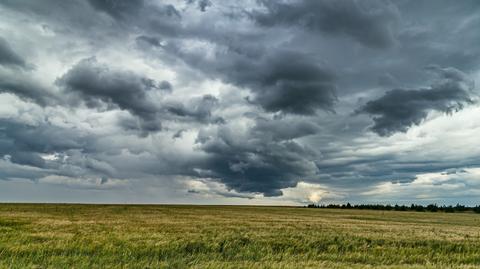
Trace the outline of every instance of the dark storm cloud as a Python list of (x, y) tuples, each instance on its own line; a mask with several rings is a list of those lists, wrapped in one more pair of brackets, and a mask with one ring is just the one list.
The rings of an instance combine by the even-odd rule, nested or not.
[(224, 119), (220, 117), (212, 115), (212, 111), (218, 106), (219, 101), (217, 98), (211, 95), (205, 95), (200, 98), (194, 98), (190, 100), (185, 104), (177, 102), (175, 103), (165, 104), (166, 110), (173, 115), (182, 118), (190, 118), (196, 121), (204, 123), (210, 123), (208, 122), (217, 123), (224, 123)]
[(169, 92), (172, 92), (173, 88), (172, 84), (170, 82), (166, 81), (161, 81), (158, 86), (159, 89)]
[(262, 137), (262, 139), (276, 141), (289, 140), (306, 136), (316, 134), (320, 131), (320, 127), (312, 122), (307, 121), (303, 120), (288, 120), (284, 119), (278, 120), (270, 120), (263, 118), (256, 118), (256, 125), (251, 130), (255, 137)]
[(24, 59), (13, 50), (10, 45), (4, 38), (0, 36), (0, 65), (13, 66), (23, 67), (22, 68), (26, 67), (26, 63)]
[(82, 133), (74, 128), (72, 129), (66, 129), (58, 127), (47, 122), (39, 124), (32, 125), (8, 119), (0, 119), (1, 137), (1, 149), (3, 154), (15, 155), (16, 151), (22, 152), (49, 153), (65, 151), (71, 149), (81, 149), (88, 150), (88, 141), (84, 138)]
[[(295, 186), (299, 180), (313, 178), (317, 172), (317, 168), (312, 160), (317, 157), (315, 152), (298, 143), (293, 139), (313, 134), (319, 128), (306, 122), (291, 122), (287, 120), (277, 120), (257, 119), (255, 126), (247, 131), (245, 135), (237, 134), (234, 129), (227, 127), (220, 127), (217, 132), (212, 135), (201, 132), (197, 139), (201, 150), (207, 153), (206, 160), (195, 170), (200, 177), (209, 177), (218, 179), (230, 189), (241, 192), (263, 193), (264, 196), (277, 196), (282, 195), (281, 189)], [(284, 126), (291, 123), (290, 128), (301, 127), (294, 131), (288, 129)]]
[(147, 36), (140, 36), (136, 38), (137, 44), (138, 42), (141, 46), (142, 44), (143, 43), (148, 44), (148, 45), (156, 47), (162, 47), (161, 42), (158, 38)]
[[(142, 120), (141, 127), (151, 131), (161, 130), (161, 126), (157, 119), (157, 114), (159, 111), (159, 107), (148, 98), (148, 93), (162, 88), (169, 88), (167, 83), (159, 84), (155, 81), (127, 71), (110, 70), (108, 66), (98, 63), (95, 58), (89, 58), (81, 61), (74, 66), (56, 82), (61, 87), (68, 93), (70, 93), (84, 101), (87, 106), (93, 108), (101, 108), (105, 106), (113, 106), (128, 111)], [(76, 97), (73, 101), (77, 101)]]
[(474, 97), (474, 83), (462, 72), (454, 68), (441, 68), (433, 66), (428, 68), (438, 74), (439, 80), (428, 88), (418, 89), (396, 89), (389, 91), (383, 96), (378, 99), (368, 102), (357, 112), (373, 115), (374, 125), (371, 130), (382, 136), (390, 135), (396, 132), (406, 132), (411, 126), (420, 124), (427, 116), (430, 111), (438, 111), (447, 113), (451, 113), (462, 109), (465, 105), (473, 103)]
[(292, 26), (301, 27), (313, 31), (334, 35), (343, 35), (348, 36), (361, 43), (367, 46), (375, 48), (386, 48), (392, 46), (395, 42), (395, 26), (399, 16), (398, 11), (394, 5), (387, 1), (366, 1), (344, 0), (311, 1), (307, 0), (292, 1), (286, 2), (278, 1), (262, 0), (261, 2), (266, 9), (266, 12), (255, 11), (250, 15), (262, 26), (284, 26), (288, 27)]
[[(85, 169), (80, 167), (66, 166), (64, 165), (72, 160), (62, 162), (68, 158), (61, 158), (57, 161), (47, 161), (40, 156), (43, 154), (61, 154), (68, 157), (67, 152), (74, 150), (88, 152), (92, 150), (91, 143), (95, 140), (76, 128), (63, 128), (53, 125), (48, 122), (40, 122), (33, 125), (9, 119), (0, 119), (0, 156), (7, 158), (11, 165), (18, 165), (37, 169), (30, 173), (18, 175), (22, 177), (35, 180), (46, 175), (50, 175), (54, 174), (61, 175), (71, 175)], [(13, 174), (8, 176), (16, 177)]]
[(15, 75), (0, 71), (0, 93), (10, 93), (15, 95), (22, 99), (29, 101), (33, 101), (39, 105), (44, 106), (56, 104), (59, 100), (58, 101), (59, 97), (54, 94), (46, 89), (41, 85), (37, 82), (31, 79), (28, 74), (25, 74), (21, 72), (17, 72)]
[[(304, 55), (296, 52), (284, 52), (280, 51), (275, 55), (271, 55), (256, 66), (251, 66), (252, 74), (248, 74), (247, 69), (241, 70), (242, 74), (238, 77), (240, 84), (254, 84), (256, 95), (252, 102), (260, 104), (265, 110), (272, 112), (280, 112), (309, 115), (315, 114), (317, 109), (333, 110), (333, 105), (336, 100), (335, 91), (335, 78), (332, 72), (324, 67), (308, 60), (308, 55)], [(243, 77), (247, 80), (242, 81)]]
[[(403, 131), (426, 120), (431, 111), (451, 113), (475, 101), (471, 80), (454, 68), (429, 68), (440, 77), (428, 86), (430, 77), (419, 72), (420, 68), (432, 64), (455, 67), (474, 77), (479, 67), (478, 47), (480, 18), (476, 1), (463, 1), (453, 5), (447, 1), (359, 1), (355, 0), (227, 1), (199, 0), (161, 1), (95, 0), (45, 1), (7, 0), (0, 3), (1, 18), (0, 65), (0, 92), (8, 111), (0, 108), (0, 165), (7, 163), (15, 168), (0, 171), (0, 178), (37, 178), (54, 175), (83, 179), (94, 178), (107, 185), (115, 178), (133, 180), (132, 190), (159, 183), (164, 188), (179, 177), (210, 183), (207, 189), (191, 189), (192, 193), (251, 198), (260, 192), (266, 196), (279, 196), (283, 188), (295, 186), (300, 180), (331, 187), (341, 187), (355, 192), (385, 182), (411, 182), (418, 174), (441, 172), (463, 167), (480, 167), (480, 161), (475, 155), (475, 144), (468, 140), (468, 151), (460, 146), (445, 159), (437, 146), (411, 148), (401, 135), (390, 137), (373, 136), (365, 130), (373, 118), (373, 131), (383, 136)], [(165, 74), (171, 81), (155, 81), (140, 72), (146, 69), (160, 77)], [(438, 134), (425, 130), (425, 137), (438, 138)], [(92, 59), (75, 62), (96, 54), (102, 63)], [(368, 116), (352, 116), (351, 111), (359, 107), (358, 112)], [(135, 65), (118, 67), (121, 62)], [(36, 69), (24, 68), (31, 63)], [(410, 138), (416, 146), (418, 138)]]
[(58, 98), (54, 94), (32, 79), (30, 77), (31, 66), (18, 54), (14, 51), (8, 42), (4, 38), (0, 37), (0, 64), (9, 69), (0, 70), (0, 93), (11, 93), (25, 100), (32, 101), (42, 106), (50, 105), (56, 103)]
[(143, 1), (113, 0), (89, 0), (92, 7), (98, 11), (108, 14), (111, 17), (123, 28), (123, 31), (130, 29), (139, 29), (136, 27), (139, 27), (145, 31), (147, 31), (171, 37), (174, 37), (184, 32), (181, 26), (181, 12), (173, 5), (160, 2)]
[[(36, 172), (23, 177), (34, 180), (47, 175), (56, 175), (72, 177), (84, 177), (88, 178), (109, 177), (117, 170), (106, 161), (102, 160), (102, 154), (109, 153), (99, 145), (96, 137), (75, 127), (73, 128), (65, 128), (57, 126), (47, 121), (38, 122), (33, 125), (11, 119), (0, 119), (0, 156), (7, 159), (13, 165), (20, 165), (37, 169)], [(44, 159), (41, 155), (55, 155), (54, 159)]]
[(211, 1), (209, 0), (199, 0), (197, 1), (198, 3), (198, 8), (203, 12), (205, 12), (207, 8), (213, 5)]
[(23, 165), (27, 165), (41, 168), (45, 166), (45, 161), (44, 161), (39, 154), (35, 153), (27, 152), (15, 151), (11, 153), (10, 158), (11, 163), (15, 163)]
[(242, 52), (229, 51), (217, 53), (215, 61), (205, 59), (203, 55), (193, 55), (179, 51), (175, 52), (189, 63), (198, 67), (202, 66), (202, 72), (222, 77), (224, 81), (243, 87), (247, 87), (253, 93), (253, 97), (249, 97), (248, 101), (254, 104), (258, 104), (268, 112), (279, 112), (291, 114), (312, 115), (321, 109), (333, 112), (333, 106), (336, 101), (335, 88), (335, 74), (317, 61), (312, 56), (300, 52), (278, 49), (272, 49), (263, 53), (255, 53), (249, 55), (250, 51)]
[(156, 132), (162, 129), (161, 121), (170, 120), (180, 120), (189, 122), (212, 123), (223, 123), (224, 121), (221, 117), (213, 115), (213, 111), (218, 105), (219, 100), (212, 95), (205, 95), (199, 98), (192, 98), (185, 101), (162, 101), (155, 97), (155, 93), (160, 95), (172, 92), (172, 85), (167, 81), (158, 82), (146, 77), (138, 75), (132, 72), (121, 70), (114, 70), (103, 64), (98, 63), (95, 58), (89, 58), (81, 61), (75, 65), (65, 74), (57, 80), (57, 84), (70, 96), (66, 99), (74, 105), (81, 101), (91, 108), (106, 109), (119, 109), (128, 111), (137, 118), (120, 119), (120, 126), (127, 130), (142, 130), (141, 135), (145, 136), (152, 132)]
[[(36, 1), (20, 0), (8, 0), (0, 2), (0, 6), (5, 7), (6, 12), (12, 15), (25, 18), (22, 24), (33, 22), (45, 29), (50, 30), (63, 38), (67, 35), (75, 42), (77, 39), (73, 37), (90, 37), (95, 36), (90, 42), (100, 44), (102, 40), (104, 43), (107, 37), (104, 31), (106, 25), (111, 25), (101, 16), (97, 16), (96, 13), (87, 1), (81, 1), (75, 0), (67, 2), (60, 2), (53, 0)], [(110, 31), (109, 34), (115, 33)]]
[(186, 4), (187, 3), (191, 5), (196, 5), (199, 10), (203, 12), (204, 12), (208, 9), (207, 8), (212, 6), (214, 4), (209, 0), (186, 0)]
[(209, 189), (208, 191), (202, 190), (190, 189), (186, 192), (193, 194), (204, 194), (211, 195), (212, 193), (223, 197), (232, 198), (241, 198), (252, 199), (255, 197), (252, 195), (246, 194), (233, 192), (231, 191), (227, 191), (212, 189), (214, 190)]
[(87, 0), (93, 7), (106, 13), (115, 18), (120, 19), (125, 19), (125, 17), (130, 16), (138, 15), (138, 13), (144, 4), (144, 0), (131, 1), (125, 0)]

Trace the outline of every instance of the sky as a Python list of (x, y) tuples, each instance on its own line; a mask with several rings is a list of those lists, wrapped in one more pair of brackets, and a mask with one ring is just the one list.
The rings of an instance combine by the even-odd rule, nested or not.
[(0, 202), (145, 203), (296, 205), (320, 203), (480, 204), (480, 108), (479, 103), (480, 61), (480, 2), (475, 0), (452, 1), (440, 0), (357, 1), (353, 0), (247, 0), (243, 1), (209, 0), (116, 0), (2, 0), (0, 4)]

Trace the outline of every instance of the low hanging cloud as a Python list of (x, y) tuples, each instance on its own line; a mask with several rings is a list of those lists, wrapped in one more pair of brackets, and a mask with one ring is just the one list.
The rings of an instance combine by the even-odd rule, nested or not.
[(174, 118), (179, 116), (179, 119), (191, 119), (203, 123), (223, 123), (226, 121), (221, 117), (213, 115), (213, 110), (218, 107), (219, 101), (217, 98), (211, 95), (206, 95), (197, 98), (193, 98), (184, 104), (179, 102), (167, 103), (164, 105), (167, 112), (171, 114)]
[(258, 105), (268, 112), (280, 112), (286, 114), (313, 115), (319, 110), (333, 111), (333, 107), (337, 99), (336, 94), (336, 77), (334, 72), (306, 54), (291, 50), (284, 50), (280, 48), (275, 48), (262, 54), (252, 51), (256, 49), (246, 47), (245, 51), (239, 52), (231, 50), (218, 52), (217, 59), (213, 61), (201, 54), (185, 52), (176, 48), (174, 52), (188, 63), (198, 68), (202, 67), (201, 71), (208, 74), (221, 77), (225, 82), (249, 89), (253, 95), (247, 99), (252, 104)]
[[(221, 126), (213, 133), (199, 133), (197, 140), (201, 150), (207, 154), (206, 158), (193, 170), (197, 172), (196, 176), (203, 177), (216, 178), (228, 188), (240, 192), (261, 193), (265, 196), (278, 196), (282, 195), (281, 189), (293, 187), (303, 178), (309, 179), (314, 178), (318, 170), (314, 160), (318, 157), (315, 152), (295, 141), (294, 139), (310, 135), (317, 131), (319, 128), (306, 122), (291, 122), (287, 120), (277, 120), (257, 119), (254, 126), (240, 133), (230, 126)], [(291, 128), (301, 127), (294, 131), (284, 127), (287, 123)]]
[[(331, 111), (336, 100), (335, 89), (336, 89), (334, 73), (326, 68), (309, 60), (307, 55), (296, 52), (284, 51), (278, 51), (277, 54), (268, 56), (261, 62), (249, 67), (251, 71), (241, 70), (242, 75), (239, 79), (240, 84), (251, 85), (255, 95), (252, 102), (259, 104), (267, 111), (274, 112), (281, 112), (294, 114), (313, 115), (319, 109)], [(250, 78), (242, 79), (248, 72), (252, 72)]]
[(266, 27), (280, 26), (287, 27), (297, 27), (304, 28), (310, 31), (339, 36), (348, 36), (366, 46), (374, 48), (387, 48), (391, 46), (395, 43), (395, 27), (399, 19), (398, 11), (395, 6), (387, 1), (360, 1), (350, 0), (328, 1), (311, 1), (307, 0), (291, 1), (281, 1), (264, 0), (260, 1), (266, 9), (266, 12), (258, 11), (251, 13), (251, 17), (260, 25)]
[(257, 118), (255, 126), (250, 130), (254, 136), (262, 137), (266, 140), (278, 141), (294, 139), (316, 134), (320, 132), (321, 128), (317, 125), (309, 121), (301, 120), (288, 120), (284, 119), (270, 120), (263, 118)]
[(213, 114), (213, 110), (218, 106), (218, 99), (211, 95), (205, 95), (184, 100), (172, 101), (164, 100), (163, 97), (172, 93), (172, 84), (167, 81), (156, 81), (147, 77), (139, 75), (129, 71), (113, 69), (104, 64), (99, 63), (95, 58), (88, 58), (77, 63), (65, 74), (55, 82), (67, 95), (66, 101), (74, 105), (84, 103), (87, 107), (102, 110), (120, 109), (130, 112), (135, 118), (125, 118), (120, 120), (120, 126), (127, 130), (142, 130), (141, 136), (145, 136), (152, 132), (162, 131), (162, 121), (178, 120), (187, 122), (214, 123), (223, 123), (224, 119)]
[(119, 27), (119, 32), (122, 29), (133, 29), (134, 31), (137, 26), (147, 31), (167, 36), (174, 37), (185, 34), (184, 30), (181, 26), (181, 14), (174, 5), (160, 2), (145, 1), (143, 0), (135, 1), (117, 0), (119, 1), (101, 0), (89, 0), (90, 5), (98, 12), (106, 14), (115, 20), (115, 27)]
[(429, 112), (436, 111), (447, 113), (451, 113), (461, 110), (467, 105), (474, 103), (476, 94), (474, 92), (474, 82), (468, 78), (466, 74), (454, 68), (442, 68), (435, 66), (427, 68), (438, 75), (438, 80), (433, 83), (429, 88), (413, 89), (396, 89), (386, 92), (385, 95), (375, 100), (368, 102), (356, 112), (360, 113), (364, 113), (372, 115), (374, 124), (370, 129), (381, 136), (386, 136), (394, 134), (396, 132), (406, 132), (411, 126), (418, 125), (427, 117)]
[(126, 19), (127, 16), (131, 16), (138, 13), (144, 5), (144, 0), (132, 1), (127, 1), (119, 0), (121, 1), (101, 0), (88, 0), (89, 3), (95, 8), (104, 12), (117, 19)]
[[(28, 179), (35, 180), (39, 176), (44, 176), (50, 174), (60, 174), (73, 173), (81, 169), (66, 169), (62, 172), (62, 166), (55, 162), (47, 161), (43, 156), (47, 154), (65, 153), (75, 151), (80, 151), (88, 152), (92, 150), (91, 144), (92, 142), (91, 138), (81, 131), (75, 128), (64, 128), (53, 125), (47, 121), (42, 121), (29, 124), (18, 120), (10, 119), (0, 119), (1, 132), (0, 141), (0, 155), (7, 161), (3, 163), (8, 169), (18, 169), (21, 167), (28, 167), (32, 171), (31, 176), (22, 175)], [(10, 177), (16, 177), (13, 173)]]
[(214, 4), (209, 0), (187, 0), (185, 1), (189, 4), (196, 4), (198, 9), (202, 12), (205, 12), (207, 9), (208, 8), (212, 6)]
[(159, 83), (151, 79), (133, 73), (128, 71), (111, 70), (108, 66), (98, 63), (95, 58), (89, 58), (80, 61), (67, 72), (67, 73), (57, 80), (57, 85), (63, 88), (65, 92), (74, 96), (70, 99), (73, 103), (82, 100), (89, 108), (104, 108), (108, 109), (117, 107), (128, 111), (133, 115), (137, 116), (141, 121), (141, 128), (150, 131), (157, 131), (161, 130), (161, 124), (158, 120), (157, 114), (160, 109), (149, 97), (149, 93), (166, 89), (170, 90), (172, 86), (167, 82)]
[(8, 42), (4, 38), (0, 36), (0, 65), (13, 66), (24, 68), (28, 66), (27, 65), (24, 59), (14, 51)]
[(29, 75), (20, 71), (16, 72), (13, 76), (11, 71), (0, 70), (0, 93), (8, 93), (13, 94), (24, 100), (31, 101), (39, 105), (44, 107), (50, 105), (55, 105), (60, 101), (58, 97), (54, 92), (44, 88), (44, 86), (29, 77)]
[(13, 50), (9, 43), (4, 38), (0, 36), (0, 66), (5, 67), (0, 69), (0, 93), (8, 93), (13, 94), (23, 99), (32, 101), (42, 106), (52, 105), (58, 101), (54, 93), (44, 88), (44, 86), (30, 78), (32, 67), (31, 65), (27, 64), (23, 57)]

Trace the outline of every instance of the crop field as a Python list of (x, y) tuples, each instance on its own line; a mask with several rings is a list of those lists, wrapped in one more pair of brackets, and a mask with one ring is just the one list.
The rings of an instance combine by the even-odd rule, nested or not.
[(444, 213), (322, 209), (286, 207), (217, 206), (117, 205), (4, 204), (0, 204), (0, 268), (7, 268), (480, 268), (480, 214), (466, 213)]

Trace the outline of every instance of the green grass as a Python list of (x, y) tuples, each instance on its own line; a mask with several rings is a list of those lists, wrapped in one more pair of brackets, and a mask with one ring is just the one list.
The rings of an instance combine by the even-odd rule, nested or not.
[(7, 268), (480, 268), (480, 214), (466, 213), (434, 213), (270, 207), (222, 206), (86, 205), (26, 204), (0, 204), (0, 268)]

